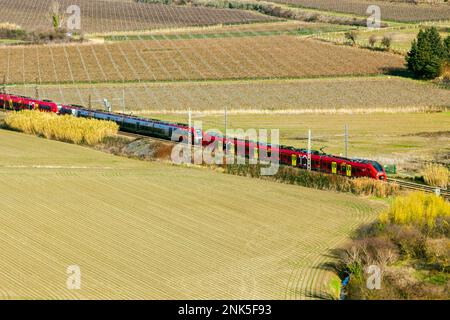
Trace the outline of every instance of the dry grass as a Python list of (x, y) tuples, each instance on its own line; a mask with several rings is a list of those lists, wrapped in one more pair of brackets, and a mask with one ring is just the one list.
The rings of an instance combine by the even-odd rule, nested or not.
[(150, 81), (161, 80), (167, 81), (186, 80), (261, 78), (317, 77), (322, 76), (380, 74), (404, 67), (404, 58), (397, 55), (334, 45), (318, 41), (284, 35), (274, 36), (170, 40), (132, 41), (109, 44), (81, 45), (19, 46), (8, 48), (0, 48), (0, 77), (5, 72), (7, 83), (35, 83), (36, 79), (40, 83), (71, 83), (81, 81), (89, 83), (96, 82)]
[(429, 185), (437, 187), (446, 188), (448, 187), (450, 173), (447, 167), (437, 164), (430, 163), (425, 166), (423, 170), (423, 175), (425, 182)]
[(399, 186), (395, 184), (388, 184), (388, 183), (368, 178), (349, 179), (349, 178), (337, 175), (326, 174), (318, 172), (310, 172), (306, 170), (290, 167), (282, 166), (274, 176), (260, 176), (260, 165), (247, 165), (229, 165), (225, 166), (225, 173), (240, 176), (248, 176), (254, 178), (259, 178), (269, 180), (274, 180), (279, 182), (297, 185), (322, 190), (329, 190), (352, 193), (357, 195), (372, 196), (382, 198), (398, 195), (399, 190)]
[(369, 178), (359, 178), (351, 180), (352, 186), (352, 192), (356, 194), (370, 196), (374, 196), (382, 198), (389, 197), (395, 195), (397, 195), (400, 189), (398, 185), (393, 183), (387, 183), (382, 181), (376, 180)]
[(52, 113), (45, 113), (36, 111), (27, 110), (8, 114), (5, 119), (5, 123), (9, 128), (26, 133), (46, 137), (44, 138), (79, 144), (84, 144), (93, 145), (100, 142), (106, 137), (117, 134), (118, 130), (118, 126), (115, 122), (90, 119), (77, 118), (70, 116), (58, 116)]
[[(323, 296), (329, 289), (330, 272), (320, 266), (331, 261), (329, 250), (341, 246), (359, 224), (371, 221), (384, 204), (353, 196), (221, 174), (201, 169), (177, 167), (154, 162), (137, 161), (113, 156), (81, 147), (8, 131), (0, 131), (0, 173), (4, 192), (0, 192), (0, 284), (0, 299), (277, 299), (307, 299)], [(81, 290), (67, 290), (67, 266), (74, 264), (81, 266)]]

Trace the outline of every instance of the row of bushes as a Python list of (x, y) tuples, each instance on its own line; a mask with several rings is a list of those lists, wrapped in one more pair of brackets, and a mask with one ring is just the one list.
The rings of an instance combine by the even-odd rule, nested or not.
[(15, 25), (9, 24), (0, 24), (0, 39), (5, 39), (22, 41), (34, 44), (38, 44), (52, 42), (64, 42), (83, 41), (83, 37), (79, 37), (76, 39), (72, 37), (68, 36), (67, 30), (62, 28), (58, 28), (53, 30), (41, 31), (36, 31), (28, 32)]
[(8, 128), (26, 133), (44, 137), (48, 139), (51, 139), (78, 144), (94, 145), (100, 142), (106, 137), (117, 134), (119, 128), (116, 123), (109, 121), (104, 121), (93, 119), (76, 118), (71, 116), (59, 116), (55, 114), (29, 110), (9, 113), (5, 119), (5, 123)]
[[(271, 3), (266, 3), (253, 0), (171, 0), (136, 0), (137, 2), (154, 3), (170, 5), (183, 5), (200, 6), (216, 8), (235, 9), (256, 11), (260, 13), (285, 19), (290, 19), (311, 22), (319, 22), (335, 24), (348, 25), (365, 26), (367, 23), (365, 19), (350, 18), (343, 16), (337, 16), (322, 14), (315, 12), (306, 11), (299, 8), (291, 8), (286, 6), (282, 7)], [(381, 23), (383, 27), (388, 26), (384, 23)]]
[[(450, 299), (450, 204), (438, 196), (430, 194), (426, 195), (420, 192), (415, 192), (406, 196), (395, 198), (388, 209), (382, 213), (377, 221), (359, 229), (354, 240), (348, 245), (337, 252), (338, 262), (336, 266), (338, 272), (343, 276), (350, 275), (350, 281), (345, 290), (348, 298), (353, 299)], [(371, 264), (381, 268), (381, 288), (377, 290), (370, 290), (367, 286), (367, 281), (369, 276), (368, 269)]]
[(13, 24), (7, 23), (1, 23), (0, 26), (0, 39), (13, 39), (20, 40), (26, 37), (27, 34), (25, 30), (22, 29), (18, 26)]
[(386, 197), (396, 195), (399, 191), (399, 186), (395, 184), (390, 184), (380, 181), (368, 178), (349, 179), (339, 175), (334, 175), (290, 167), (281, 166), (276, 174), (272, 176), (261, 176), (261, 165), (236, 164), (225, 166), (225, 172), (229, 174), (267, 179), (285, 183), (323, 190), (332, 190), (342, 192), (349, 192), (354, 194), (381, 197)]

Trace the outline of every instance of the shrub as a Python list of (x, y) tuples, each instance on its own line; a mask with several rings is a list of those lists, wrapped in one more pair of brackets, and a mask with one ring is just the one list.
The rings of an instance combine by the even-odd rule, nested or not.
[(40, 136), (51, 139), (78, 144), (84, 144), (93, 145), (98, 143), (106, 137), (114, 135), (118, 132), (118, 125), (110, 121), (104, 121), (93, 119), (76, 118), (71, 116), (59, 116), (53, 113), (47, 113), (29, 110), (8, 113), (5, 119), (5, 123), (8, 128), (20, 131), (26, 133)]
[(381, 43), (386, 49), (390, 49), (392, 41), (392, 38), (389, 36), (384, 36), (382, 39)]
[(438, 268), (442, 270), (449, 270), (450, 256), (450, 240), (447, 238), (439, 238), (437, 239), (427, 239), (425, 243), (425, 253), (428, 260), (430, 262), (437, 265)]
[(409, 225), (399, 225), (393, 224), (387, 226), (385, 230), (385, 234), (395, 243), (397, 244), (399, 248), (402, 255), (408, 258), (419, 258), (424, 257), (425, 245), (425, 239), (426, 239), (419, 229), (415, 226)]
[(446, 188), (449, 182), (449, 175), (450, 173), (448, 169), (444, 166), (437, 164), (430, 163), (432, 164), (428, 164), (424, 167), (423, 174), (424, 181), (429, 185), (437, 187)]
[(409, 224), (412, 225), (417, 226), (428, 233), (432, 232), (439, 218), (446, 218), (450, 217), (450, 204), (442, 198), (432, 194), (425, 194), (421, 192), (414, 192), (404, 197), (399, 197), (395, 199), (388, 210), (380, 215), (380, 222), (383, 224), (395, 223), (401, 225)]
[(25, 38), (26, 36), (26, 31), (22, 29), (18, 26), (13, 24), (5, 23), (1, 23), (0, 26), (0, 38), (9, 39), (21, 40)]

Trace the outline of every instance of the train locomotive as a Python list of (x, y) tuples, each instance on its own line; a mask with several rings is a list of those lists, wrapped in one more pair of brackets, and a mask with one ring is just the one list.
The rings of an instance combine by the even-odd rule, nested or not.
[[(232, 149), (235, 155), (240, 150), (244, 150), (245, 157), (252, 157), (256, 154), (262, 154), (269, 155), (274, 152), (278, 152), (280, 164), (300, 168), (306, 169), (308, 164), (308, 150), (300, 149), (289, 146), (266, 144), (208, 133), (184, 124), (139, 117), (124, 114), (107, 112), (99, 110), (93, 110), (77, 105), (59, 105), (49, 100), (37, 100), (23, 96), (0, 94), (0, 108), (17, 111), (24, 110), (37, 110), (45, 112), (52, 112), (62, 115), (70, 115), (78, 117), (113, 121), (117, 123), (122, 131), (160, 138), (179, 142), (188, 141), (189, 133), (193, 144), (206, 146), (214, 142), (219, 142), (225, 148)], [(379, 180), (387, 180), (386, 173), (382, 165), (373, 160), (359, 159), (351, 159), (327, 154), (321, 151), (312, 150), (311, 155), (311, 170), (350, 177), (367, 177)]]

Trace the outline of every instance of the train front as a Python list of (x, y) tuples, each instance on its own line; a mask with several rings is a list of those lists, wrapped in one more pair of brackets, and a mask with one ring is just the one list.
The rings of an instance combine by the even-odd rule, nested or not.
[(369, 161), (372, 167), (373, 178), (377, 179), (378, 180), (386, 181), (387, 179), (386, 171), (382, 165), (376, 161)]

